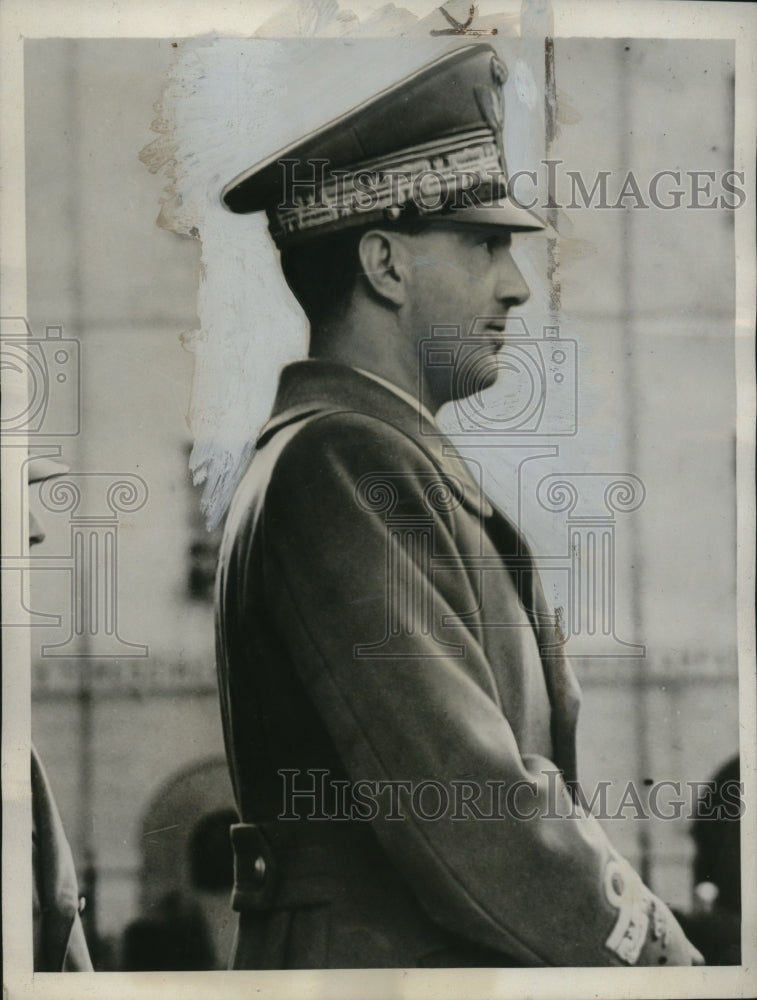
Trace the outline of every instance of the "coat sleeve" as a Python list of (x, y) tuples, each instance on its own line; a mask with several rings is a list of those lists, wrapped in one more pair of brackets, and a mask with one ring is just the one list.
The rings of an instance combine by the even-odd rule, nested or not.
[(92, 971), (92, 965), (79, 914), (79, 895), (73, 859), (49, 782), (36, 750), (32, 746), (31, 759), (33, 916), (34, 930), (34, 971), (58, 972), (63, 971)]
[[(441, 475), (424, 451), (399, 431), (368, 417), (341, 414), (319, 418), (301, 431), (280, 455), (265, 497), (263, 524), (267, 592), (276, 595), (270, 610), (298, 672), (339, 753), (352, 782), (403, 784), (409, 805), (396, 821), (382, 808), (373, 823), (381, 843), (432, 918), (455, 933), (534, 965), (587, 966), (634, 964), (691, 964), (691, 947), (668, 908), (648, 891), (628, 863), (615, 852), (597, 821), (574, 807), (554, 764), (542, 757), (522, 755), (493, 681), (493, 669), (469, 624), (462, 623), (458, 610), (476, 600), (455, 545), (453, 517), (437, 514), (433, 532), (434, 573), (421, 542), (389, 543), (389, 523), (396, 538), (428, 516), (428, 488), (441, 487)], [(447, 811), (437, 819), (425, 819), (442, 784), (448, 792), (456, 782), (484, 788), (494, 780), (510, 803), (491, 817)], [(431, 781), (436, 787), (412, 809), (412, 794)]]

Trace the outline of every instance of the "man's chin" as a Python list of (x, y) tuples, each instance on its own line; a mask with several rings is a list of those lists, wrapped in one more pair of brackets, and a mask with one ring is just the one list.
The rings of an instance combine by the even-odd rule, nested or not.
[(496, 368), (484, 378), (478, 391), (481, 392), (493, 388), (497, 382), (499, 377), (499, 369)]
[(499, 375), (499, 367), (493, 362), (492, 365), (477, 372), (476, 377), (456, 380), (453, 389), (452, 399), (457, 400), (479, 396), (483, 392), (490, 389), (497, 383)]

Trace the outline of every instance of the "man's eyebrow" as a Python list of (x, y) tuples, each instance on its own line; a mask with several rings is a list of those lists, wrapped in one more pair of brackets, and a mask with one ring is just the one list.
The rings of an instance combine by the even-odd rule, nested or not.
[(495, 240), (504, 246), (512, 246), (512, 233), (508, 230), (493, 229), (490, 230), (482, 229), (477, 232), (470, 233), (471, 242), (475, 244), (490, 240)]

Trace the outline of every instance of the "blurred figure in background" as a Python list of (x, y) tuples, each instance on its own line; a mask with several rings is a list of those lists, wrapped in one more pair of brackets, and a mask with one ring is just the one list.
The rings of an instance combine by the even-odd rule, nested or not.
[(199, 906), (175, 891), (164, 896), (151, 916), (138, 919), (129, 924), (124, 935), (123, 967), (127, 971), (200, 971), (214, 968), (214, 958), (206, 924)]
[(708, 965), (739, 965), (741, 961), (741, 909), (740, 816), (743, 811), (740, 778), (740, 762), (738, 755), (723, 764), (700, 796), (692, 833), (696, 847), (693, 865), (693, 907), (691, 913), (678, 915), (688, 937), (703, 954)]
[[(80, 896), (72, 854), (49, 782), (37, 753), (32, 746), (31, 754), (33, 930), (34, 972), (89, 971), (93, 969), (80, 917), (84, 901)], [(67, 466), (47, 458), (32, 458), (27, 464), (29, 485), (69, 472)], [(41, 543), (45, 536), (40, 522), (29, 510), (29, 546)]]

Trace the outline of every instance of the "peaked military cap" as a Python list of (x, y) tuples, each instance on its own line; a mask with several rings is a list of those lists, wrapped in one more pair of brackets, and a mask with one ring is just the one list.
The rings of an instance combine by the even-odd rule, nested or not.
[(313, 236), (326, 235), (349, 226), (427, 216), (455, 223), (503, 226), (515, 230), (543, 229), (543, 223), (508, 198), (503, 134), (505, 66), (490, 45), (478, 43), (452, 51), (236, 177), (222, 192), (222, 202), (234, 213), (267, 212), (271, 233), (280, 248)]

